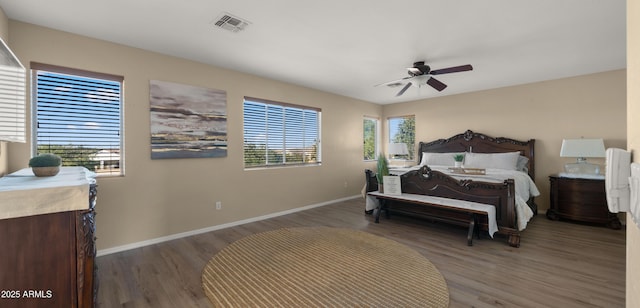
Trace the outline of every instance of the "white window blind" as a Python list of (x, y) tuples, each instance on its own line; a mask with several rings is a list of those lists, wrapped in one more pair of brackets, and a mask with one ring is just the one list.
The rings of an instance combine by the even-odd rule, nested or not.
[(35, 154), (52, 153), (62, 156), (64, 166), (83, 166), (102, 175), (122, 175), (122, 158), (121, 154), (122, 138), (121, 131), (122, 77), (32, 63), (33, 75), (35, 79), (33, 90), (34, 109), (35, 119), (34, 138), (36, 145)]
[(4, 42), (0, 39), (1, 44), (0, 49), (0, 141), (21, 142), (26, 142), (25, 121), (25, 89), (26, 80), (25, 69)]
[(244, 104), (244, 163), (246, 168), (289, 165), (300, 165), (317, 164), (321, 163), (320, 154), (320, 109), (245, 97)]

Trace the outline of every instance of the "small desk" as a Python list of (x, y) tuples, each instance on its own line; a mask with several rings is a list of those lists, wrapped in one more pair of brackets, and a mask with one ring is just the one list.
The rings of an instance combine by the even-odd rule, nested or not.
[[(399, 195), (393, 195), (376, 192), (370, 192), (366, 195), (378, 198), (379, 204), (376, 209), (375, 218), (375, 222), (379, 224), (379, 218), (380, 214), (387, 206), (387, 201), (394, 201), (413, 204), (421, 206), (433, 207), (469, 213), (469, 219), (466, 223), (468, 226), (467, 245), (471, 246), (474, 232), (479, 237), (478, 215), (487, 215), (489, 223), (489, 233), (491, 238), (498, 229), (496, 219), (496, 210), (494, 206), (490, 205), (467, 201), (438, 197), (423, 195), (403, 193)], [(431, 217), (431, 218), (448, 222), (459, 223), (459, 221), (443, 217)]]

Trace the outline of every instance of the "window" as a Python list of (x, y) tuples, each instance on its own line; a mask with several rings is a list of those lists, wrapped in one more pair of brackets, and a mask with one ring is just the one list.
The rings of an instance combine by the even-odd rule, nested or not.
[(293, 165), (312, 165), (321, 163), (320, 146), (320, 119), (321, 113), (320, 109), (245, 97), (244, 104), (244, 162), (245, 168)]
[(393, 117), (388, 119), (389, 135), (389, 144), (394, 143), (404, 143), (407, 145), (408, 155), (407, 160), (413, 160), (415, 156), (414, 155), (415, 147), (414, 149), (415, 141), (415, 116), (404, 116), (402, 117)]
[(33, 135), (35, 154), (52, 153), (62, 156), (63, 166), (83, 166), (99, 175), (123, 175), (123, 166), (121, 153), (123, 141), (122, 134), (122, 91), (123, 77), (66, 68), (37, 63), (31, 63), (33, 83), (32, 92), (34, 122)]
[(379, 150), (378, 144), (379, 126), (379, 120), (375, 118), (365, 117), (363, 121), (363, 141), (364, 145), (363, 152), (363, 157), (365, 161), (376, 160), (377, 154)]
[(21, 142), (26, 142), (25, 125), (25, 90), (26, 86), (25, 69), (1, 38), (0, 41), (0, 141)]

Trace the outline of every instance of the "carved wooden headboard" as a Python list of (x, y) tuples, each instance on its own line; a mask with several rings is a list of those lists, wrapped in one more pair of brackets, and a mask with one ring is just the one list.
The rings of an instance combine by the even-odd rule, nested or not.
[[(429, 152), (437, 153), (458, 152), (493, 153), (513, 152), (518, 151), (523, 155), (529, 159), (527, 167), (529, 176), (535, 181), (535, 168), (534, 151), (535, 139), (531, 139), (527, 141), (521, 141), (503, 137), (492, 137), (469, 130), (446, 139), (440, 139), (429, 142), (419, 142), (418, 153)], [(416, 156), (420, 158), (421, 154)]]

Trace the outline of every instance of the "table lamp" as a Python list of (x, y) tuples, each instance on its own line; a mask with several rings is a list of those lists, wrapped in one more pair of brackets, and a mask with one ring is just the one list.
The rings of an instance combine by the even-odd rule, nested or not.
[(409, 154), (407, 144), (405, 143), (390, 143), (388, 146), (388, 151), (390, 158), (395, 159), (408, 157)]
[(576, 174), (600, 174), (600, 165), (589, 163), (587, 162), (587, 158), (605, 158), (605, 149), (603, 139), (583, 139), (563, 139), (560, 155), (562, 157), (573, 157), (577, 158), (576, 163), (569, 163), (564, 166), (566, 172)]

